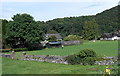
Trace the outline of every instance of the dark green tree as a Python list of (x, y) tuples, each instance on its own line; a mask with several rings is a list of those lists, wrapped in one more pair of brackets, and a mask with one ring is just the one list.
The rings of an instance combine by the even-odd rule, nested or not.
[(37, 25), (38, 24), (40, 29), (42, 30), (44, 34), (46, 34), (50, 28), (49, 27), (49, 26), (46, 22), (42, 21), (37, 21)]
[(5, 19), (3, 20), (2, 21), (2, 37), (5, 37), (6, 33), (6, 30), (7, 26), (5, 25), (9, 22)]
[(53, 30), (49, 30), (48, 29), (47, 34), (54, 34), (59, 33), (57, 31)]
[(78, 36), (74, 35), (68, 35), (66, 38), (65, 36), (63, 40), (68, 41), (74, 40), (78, 40), (82, 39)]
[(42, 39), (42, 30), (38, 27), (40, 27), (35, 21), (32, 16), (31, 16), (28, 14), (17, 14), (12, 17), (13, 21), (11, 21), (6, 25), (8, 26), (7, 33), (8, 38), (12, 38), (13, 36), (14, 39), (19, 38), (24, 38), (22, 39), (16, 40), (17, 42), (21, 40), (25, 39), (25, 42), (30, 43), (40, 43), (40, 42)]
[(7, 26), (6, 26), (8, 22), (5, 18), (4, 21), (2, 18), (1, 20), (2, 24), (1, 22), (2, 26), (1, 27), (1, 32), (0, 32), (2, 35), (2, 48), (5, 48), (6, 46), (6, 39), (5, 41), (6, 37), (6, 33), (7, 29), (6, 31)]
[(53, 41), (57, 41), (57, 40), (56, 36), (50, 36), (48, 40), (52, 42)]
[(83, 33), (82, 31), (83, 35), (83, 39), (88, 40), (96, 39), (94, 38), (97, 37), (98, 33), (98, 24), (94, 21), (96, 20), (92, 20), (90, 21), (85, 21), (83, 28)]

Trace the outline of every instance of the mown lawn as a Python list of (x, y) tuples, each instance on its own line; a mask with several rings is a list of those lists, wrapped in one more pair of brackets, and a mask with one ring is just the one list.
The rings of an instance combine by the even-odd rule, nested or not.
[[(2, 63), (3, 68), (2, 72), (5, 74), (102, 74), (104, 71), (106, 66), (102, 65), (101, 66), (99, 65), (92, 65), (94, 66), (89, 65), (85, 66), (81, 65), (71, 65), (59, 64), (43, 62), (31, 61), (14, 60), (9, 59), (5, 58), (3, 58), (3, 63), (2, 61), (3, 65)], [(95, 52), (96, 50), (97, 54), (104, 56), (104, 55), (109, 56), (117, 56), (118, 46), (118, 42), (116, 41), (99, 41), (95, 42), (87, 42), (82, 45), (65, 46), (64, 49), (60, 48), (53, 48), (40, 50), (34, 51), (27, 51), (26, 50), (27, 54), (36, 55), (58, 55), (63, 56), (73, 54), (78, 52), (83, 49), (88, 48), (92, 48)], [(21, 52), (17, 52), (17, 56), (19, 56), (23, 53)], [(109, 66), (111, 68), (118, 67), (116, 66), (111, 66), (113, 65)], [(93, 69), (91, 70), (86, 70), (88, 69)]]
[[(52, 63), (42, 62), (32, 61), (28, 61), (14, 60), (6, 58), (3, 58), (2, 67), (3, 68), (2, 71), (3, 74), (103, 74), (106, 66), (100, 65), (102, 66), (96, 65), (92, 66), (88, 65), (87, 66), (77, 65), (70, 65), (60, 64)], [(118, 66), (110, 65), (112, 66), (108, 66), (111, 68), (117, 67)]]
[[(80, 50), (88, 48), (95, 50), (93, 51), (96, 51), (97, 54), (104, 56), (117, 56), (118, 52), (118, 42), (116, 41), (98, 41), (96, 42), (87, 42), (83, 44), (70, 46), (65, 46), (62, 50), (61, 46), (60, 48), (52, 48), (40, 50), (34, 51), (26, 51), (27, 54), (36, 55), (57, 55), (62, 56), (78, 53)], [(21, 55), (23, 53), (21, 52), (17, 52), (18, 55)]]

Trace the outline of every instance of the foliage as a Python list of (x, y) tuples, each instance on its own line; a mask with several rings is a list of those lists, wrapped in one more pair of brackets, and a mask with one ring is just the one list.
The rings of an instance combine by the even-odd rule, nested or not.
[(2, 21), (2, 36), (3, 38), (6, 34), (6, 24), (9, 22), (5, 19), (3, 20)]
[[(13, 40), (15, 41), (16, 40), (12, 38), (14, 38), (18, 37), (21, 38), (25, 39), (25, 42), (32, 43), (40, 43), (40, 42), (42, 39), (42, 31), (40, 27), (39, 29), (39, 25), (34, 21), (33, 17), (28, 14), (16, 14), (18, 15), (14, 15), (12, 19), (14, 20), (12, 21), (11, 21), (7, 24), (8, 28), (7, 31), (7, 35), (8, 41), (11, 37), (12, 39)], [(18, 41), (23, 40), (21, 39)]]
[(59, 33), (57, 31), (53, 30), (49, 30), (48, 29), (47, 34), (54, 34)]
[(47, 21), (46, 23), (50, 26), (46, 27), (50, 29), (50, 30), (54, 30), (60, 33), (61, 33), (62, 36), (65, 37), (63, 36), (74, 35), (82, 35), (82, 27), (84, 23), (84, 21), (89, 20), (90, 20), (94, 17), (92, 16), (83, 16), (79, 17), (71, 17), (59, 18)]
[(119, 14), (118, 10), (120, 7), (120, 6), (116, 6), (110, 9), (108, 9), (100, 13), (96, 14), (95, 19), (96, 17), (96, 21), (99, 26), (99, 32), (100, 34), (105, 33), (109, 33), (117, 30), (120, 29), (120, 26), (117, 26), (120, 24), (119, 21), (118, 17), (119, 18), (118, 16), (120, 16), (120, 12)]
[(9, 52), (13, 51), (17, 52), (24, 51), (28, 51), (28, 48), (16, 48), (14, 49), (2, 49), (2, 52)]
[(14, 50), (11, 49), (3, 49), (0, 51), (5, 52), (9, 52)]
[[(90, 16), (86, 16), (72, 17), (59, 18), (47, 21), (46, 23), (50, 26), (46, 27), (49, 28), (51, 31), (52, 29), (57, 31), (63, 35), (64, 36), (71, 35), (75, 34), (76, 35), (82, 36), (83, 28), (84, 24), (85, 24), (89, 21), (93, 21), (93, 19), (96, 21), (95, 24), (98, 24), (98, 35), (100, 35), (104, 33), (111, 32), (118, 30), (118, 28), (120, 28), (118, 25), (118, 14), (117, 10), (118, 12), (118, 7), (120, 7), (120, 6), (115, 6), (117, 7), (114, 7), (108, 10), (106, 10), (102, 12), (95, 15)], [(94, 35), (93, 37), (91, 36), (93, 39)], [(90, 39), (91, 39), (91, 38), (87, 38)]]
[(79, 58), (75, 53), (74, 55), (70, 55), (64, 59), (68, 62), (68, 63), (73, 65), (76, 64), (80, 64), (82, 62), (81, 59), (82, 58)]
[(43, 32), (43, 34), (46, 34), (48, 32), (49, 28), (48, 29), (49, 26), (46, 22), (42, 21), (36, 21), (37, 25), (39, 25), (39, 27)]
[(97, 37), (98, 31), (98, 24), (94, 21), (96, 20), (92, 20), (90, 21), (85, 21), (83, 28), (83, 32), (82, 30), (83, 35), (83, 39), (88, 40), (96, 39), (94, 38)]
[(24, 48), (25, 46), (25, 39), (22, 38), (24, 37), (18, 37), (10, 36), (9, 38), (8, 36), (6, 40), (5, 40), (8, 46), (10, 46), (12, 48)]
[(120, 6), (116, 6), (112, 8), (104, 11), (95, 15), (88, 16), (70, 17), (59, 18), (47, 21), (46, 22), (42, 21), (35, 21), (33, 17), (28, 14), (17, 14), (12, 17), (13, 20), (11, 21), (9, 21), (1, 19), (2, 21), (3, 41), (3, 45), (6, 45), (6, 40), (10, 40), (7, 38), (12, 38), (14, 35), (14, 39), (16, 37), (20, 37), (25, 39), (25, 42), (34, 43), (38, 43), (42, 40), (42, 34), (51, 33), (57, 33), (55, 32), (61, 33), (62, 36), (65, 37), (69, 35), (83, 36), (83, 39), (90, 40), (95, 39), (95, 35), (97, 39), (98, 34), (99, 36), (104, 33), (114, 32), (120, 28), (118, 19), (119, 13), (117, 11)]
[(50, 36), (48, 40), (48, 41), (52, 42), (53, 41), (57, 41), (57, 40), (56, 36)]
[(5, 38), (6, 40), (6, 27), (7, 29), (6, 25), (8, 22), (6, 19), (2, 20), (0, 19), (2, 22), (2, 27), (1, 25), (2, 29), (1, 28), (2, 32), (2, 48), (5, 48), (7, 46), (6, 43)]
[(95, 57), (86, 57), (82, 59), (82, 61), (83, 65), (93, 65), (95, 62), (97, 58)]
[(25, 46), (27, 46), (29, 51), (34, 50), (39, 50), (43, 49), (43, 45), (40, 43), (27, 43), (27, 45)]
[(66, 38), (65, 36), (63, 40), (66, 41), (76, 40), (80, 40), (80, 37), (75, 35), (68, 35)]
[(96, 59), (96, 53), (91, 49), (85, 49), (81, 51), (77, 54), (71, 55), (66, 58), (66, 60), (69, 62), (67, 63), (74, 64), (78, 64), (89, 65), (93, 65), (95, 63)]
[(16, 51), (14, 52), (24, 51), (28, 51), (28, 48), (17, 48), (12, 50)]
[(91, 49), (85, 49), (81, 51), (80, 51), (78, 55), (80, 58), (91, 57), (96, 57), (96, 52)]

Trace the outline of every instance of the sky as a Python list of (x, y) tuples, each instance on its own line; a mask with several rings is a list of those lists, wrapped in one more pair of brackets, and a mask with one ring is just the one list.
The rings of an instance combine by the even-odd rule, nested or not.
[(94, 15), (103, 11), (107, 9), (109, 9), (113, 7), (118, 5), (119, 0), (5, 0), (0, 2), (0, 19), (2, 19), (13, 20), (10, 18), (14, 16), (13, 15), (26, 13), (31, 15), (32, 16), (33, 16), (36, 21), (46, 21), (51, 20), (57, 18), (72, 17), (76, 16), (75, 17), (81, 16), (85, 15), (83, 16), (90, 15)]

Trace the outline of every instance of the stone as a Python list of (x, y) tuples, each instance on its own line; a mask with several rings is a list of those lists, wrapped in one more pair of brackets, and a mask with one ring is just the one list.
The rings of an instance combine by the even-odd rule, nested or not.
[(14, 51), (12, 51), (11, 57), (12, 59), (16, 59), (16, 56)]

